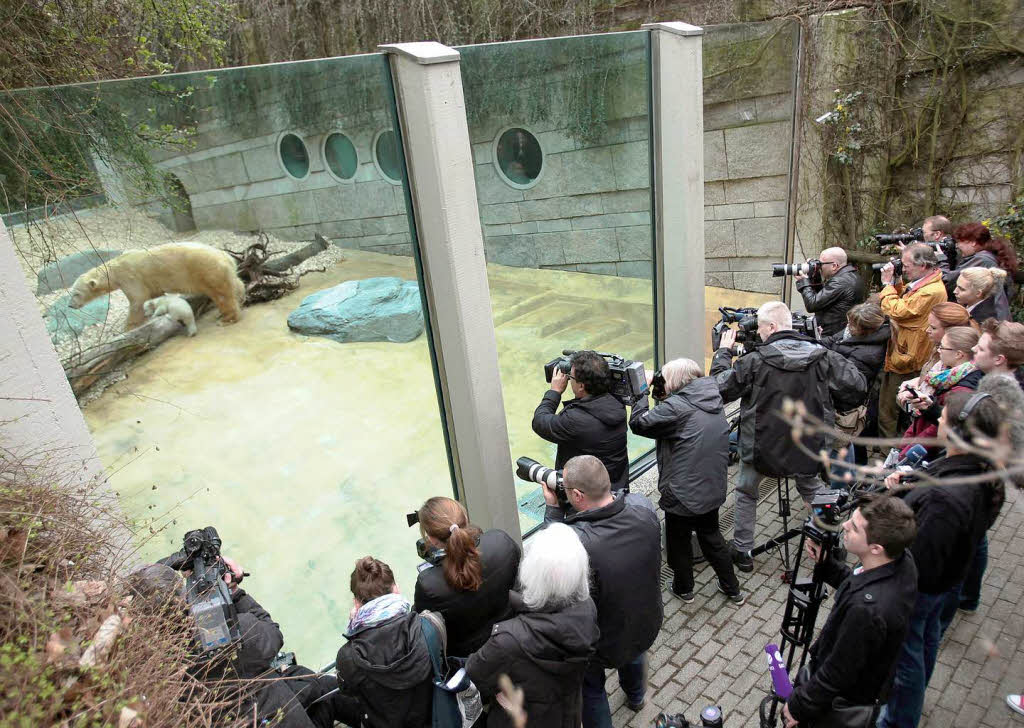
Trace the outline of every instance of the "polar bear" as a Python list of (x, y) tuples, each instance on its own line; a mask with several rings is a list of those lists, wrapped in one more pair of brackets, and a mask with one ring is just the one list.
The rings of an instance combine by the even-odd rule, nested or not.
[(100, 295), (120, 289), (129, 300), (129, 314), (125, 330), (137, 327), (145, 322), (144, 303), (169, 291), (185, 294), (202, 294), (210, 297), (219, 310), (223, 323), (233, 323), (239, 319), (241, 306), (245, 296), (244, 285), (237, 275), (235, 261), (224, 251), (202, 244), (190, 242), (174, 242), (142, 250), (130, 250), (80, 275), (72, 286), (69, 307), (78, 308)]
[(144, 305), (144, 314), (149, 318), (161, 315), (168, 315), (172, 319), (182, 324), (185, 328), (188, 336), (194, 336), (197, 332), (193, 310), (187, 301), (179, 295), (167, 294), (160, 297), (146, 301)]

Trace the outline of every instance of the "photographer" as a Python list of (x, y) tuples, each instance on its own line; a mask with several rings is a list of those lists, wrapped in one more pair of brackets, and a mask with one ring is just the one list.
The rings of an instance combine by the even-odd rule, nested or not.
[(648, 410), (647, 396), (638, 400), (631, 410), (630, 427), (635, 434), (656, 439), (660, 499), (659, 504), (665, 512), (665, 524), (667, 560), (674, 574), (671, 590), (687, 604), (694, 600), (693, 558), (691, 536), (695, 530), (701, 550), (718, 577), (719, 591), (726, 595), (734, 605), (742, 605), (745, 600), (734, 571), (729, 549), (719, 529), (718, 511), (726, 498), (729, 442), (729, 426), (720, 394), (714, 380), (704, 376), (701, 367), (691, 359), (676, 359), (665, 364), (661, 369), (664, 385), (663, 391), (654, 390), (654, 397), (659, 400), (653, 410)]
[(828, 719), (838, 700), (845, 701), (847, 710), (858, 708), (871, 715), (870, 723), (865, 719), (860, 725), (873, 724), (878, 706), (885, 696), (916, 597), (917, 571), (913, 557), (906, 551), (916, 535), (912, 510), (898, 498), (876, 496), (862, 502), (842, 525), (844, 543), (848, 552), (860, 561), (860, 566), (854, 570), (828, 553), (822, 560), (821, 547), (809, 539), (805, 542), (808, 555), (817, 562), (815, 568), (823, 579), (837, 589), (833, 606), (818, 638), (809, 650), (809, 661), (783, 711), (784, 725), (788, 728), (800, 724), (831, 724)]
[(949, 300), (954, 298), (957, 281), (963, 270), (974, 267), (989, 268), (1000, 268), (1007, 273), (1001, 285), (994, 293), (997, 316), (1002, 320), (1010, 319), (1008, 300), (1012, 292), (1013, 281), (1018, 271), (1018, 262), (1016, 253), (1013, 248), (1006, 240), (992, 237), (988, 228), (980, 222), (972, 222), (957, 226), (952, 235), (956, 242), (958, 257), (955, 268), (943, 272), (942, 276)]
[(846, 324), (846, 314), (855, 305), (864, 301), (864, 286), (856, 267), (848, 265), (846, 252), (842, 248), (834, 247), (823, 250), (819, 256), (821, 275), (824, 283), (820, 290), (815, 290), (806, 276), (796, 275), (796, 286), (802, 298), (807, 312), (815, 314), (822, 335), (832, 335), (842, 330)]
[(428, 561), (418, 574), (415, 587), (414, 612), (429, 610), (443, 615), (447, 630), (447, 654), (456, 657), (465, 657), (480, 648), (488, 639), (495, 623), (512, 617), (508, 594), (514, 586), (520, 559), (519, 547), (506, 532), (495, 529), (484, 532), (470, 524), (465, 508), (459, 502), (447, 497), (435, 497), (430, 499), (417, 511), (421, 533), (427, 547)]
[(583, 684), (583, 728), (611, 728), (611, 714), (605, 690), (605, 668), (616, 669), (630, 709), (638, 712), (645, 704), (646, 682), (646, 652), (657, 637), (663, 618), (660, 577), (661, 555), (661, 529), (655, 510), (646, 497), (627, 493), (613, 493), (606, 468), (596, 457), (585, 455), (572, 458), (564, 466), (563, 484), (573, 510), (569, 516), (559, 507), (556, 494), (545, 485), (543, 489), (546, 504), (545, 523), (563, 521), (575, 530), (589, 555), (592, 578), (591, 596), (596, 604), (600, 634), (596, 655), (587, 668)]
[[(287, 728), (329, 728), (334, 725), (333, 705), (326, 700), (314, 705), (314, 701), (333, 689), (334, 677), (320, 676), (301, 666), (293, 665), (280, 672), (270, 665), (283, 645), (283, 637), (278, 625), (264, 609), (238, 585), (242, 578), (243, 570), (232, 559), (221, 557), (228, 569), (223, 578), (230, 588), (240, 639), (238, 643), (208, 656), (197, 654), (188, 672), (198, 679), (221, 688), (225, 705), (236, 705), (241, 713), (254, 713), (262, 719), (279, 718), (277, 725)], [(168, 614), (187, 613), (184, 584), (178, 571), (159, 561), (134, 573), (127, 579), (132, 592), (155, 613), (171, 606)]]
[[(578, 351), (572, 357), (572, 366), (568, 375), (556, 368), (552, 375), (550, 388), (535, 411), (532, 423), (533, 431), (544, 439), (558, 445), (554, 467), (561, 470), (569, 459), (578, 455), (594, 455), (606, 466), (614, 491), (628, 491), (628, 462), (626, 431), (626, 411), (624, 406), (609, 390), (610, 374), (607, 361), (594, 351)], [(555, 414), (564, 392), (570, 382), (574, 399), (565, 403), (561, 412)]]
[[(757, 333), (763, 343), (733, 363), (736, 332), (731, 329), (724, 332), (720, 347), (713, 357), (711, 373), (725, 402), (741, 398), (739, 446), (741, 464), (736, 490), (736, 513), (733, 560), (739, 569), (748, 572), (753, 571), (753, 562), (748, 553), (753, 547), (758, 485), (765, 476), (793, 477), (802, 498), (807, 503), (824, 484), (817, 476), (819, 462), (792, 442), (789, 425), (780, 416), (785, 400), (802, 401), (809, 413), (832, 425), (836, 410), (845, 411), (861, 405), (867, 393), (867, 382), (855, 366), (845, 358), (792, 329), (792, 314), (782, 302), (768, 302), (759, 308), (757, 314)], [(827, 447), (824, 434), (804, 436), (803, 443), (814, 454)]]
[(935, 252), (927, 244), (915, 243), (904, 248), (901, 254), (902, 265), (908, 284), (896, 280), (893, 264), (888, 264), (881, 269), (881, 280), (884, 286), (880, 294), (880, 308), (889, 317), (892, 333), (887, 350), (886, 359), (879, 389), (879, 436), (892, 439), (898, 435), (899, 407), (897, 396), (900, 385), (905, 381), (916, 376), (932, 352), (933, 346), (926, 329), (929, 313), (935, 305), (947, 300)]
[[(1003, 482), (997, 473), (984, 482), (941, 482), (993, 472), (992, 463), (971, 451), (971, 446), (986, 448), (985, 440), (998, 440), (1005, 413), (990, 394), (976, 392), (953, 392), (947, 398), (939, 422), (938, 437), (946, 443), (946, 455), (925, 467), (922, 471), (932, 482), (896, 491), (914, 511), (919, 531), (911, 550), (918, 568), (918, 595), (897, 665), (893, 687), (879, 725), (883, 728), (913, 728), (920, 720), (926, 689), (934, 668), (942, 632), (942, 612), (947, 603), (959, 600), (960, 588), (980, 542), (998, 515), (1004, 502)], [(886, 478), (886, 486), (893, 488), (905, 481), (913, 482), (915, 476), (897, 472)]]

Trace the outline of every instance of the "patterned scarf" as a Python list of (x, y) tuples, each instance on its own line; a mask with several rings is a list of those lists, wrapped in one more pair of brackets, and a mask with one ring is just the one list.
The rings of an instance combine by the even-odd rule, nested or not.
[(964, 377), (974, 371), (976, 367), (973, 361), (969, 361), (952, 368), (943, 370), (929, 376), (927, 380), (937, 393), (945, 391), (955, 386)]
[(350, 621), (344, 636), (347, 638), (362, 630), (376, 626), (398, 615), (408, 613), (411, 609), (410, 603), (399, 594), (389, 593), (376, 598), (364, 604)]

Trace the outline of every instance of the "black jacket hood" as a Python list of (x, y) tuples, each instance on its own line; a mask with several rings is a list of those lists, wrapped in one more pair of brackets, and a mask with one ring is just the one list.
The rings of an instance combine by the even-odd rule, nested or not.
[(771, 335), (759, 349), (765, 363), (775, 368), (786, 371), (805, 371), (826, 355), (827, 349), (809, 337), (791, 330), (777, 332)]
[(589, 599), (556, 612), (535, 611), (523, 613), (518, 625), (522, 632), (519, 636), (522, 642), (532, 644), (532, 649), (524, 654), (528, 659), (547, 673), (558, 675), (570, 675), (578, 672), (581, 665), (587, 663), (599, 636), (595, 607)]
[(601, 395), (573, 400), (565, 404), (583, 409), (606, 425), (611, 426), (625, 423), (625, 409), (622, 403), (611, 393), (606, 393)]
[(676, 394), (684, 399), (691, 405), (707, 413), (713, 414), (723, 411), (724, 405), (717, 384), (713, 378), (704, 376), (695, 379), (680, 390)]
[(346, 649), (340, 651), (338, 660), (349, 660), (357, 670), (362, 672), (375, 682), (393, 689), (407, 689), (418, 685), (430, 674), (432, 669), (428, 650), (422, 634), (419, 614), (408, 612), (378, 625), (361, 631), (351, 636)]

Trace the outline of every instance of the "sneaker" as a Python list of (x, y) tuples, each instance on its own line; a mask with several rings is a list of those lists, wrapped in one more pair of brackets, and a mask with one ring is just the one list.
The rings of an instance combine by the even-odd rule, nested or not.
[(734, 548), (732, 549), (732, 559), (736, 568), (743, 572), (749, 573), (753, 571), (753, 561), (750, 556)]
[(695, 598), (693, 592), (681, 592), (671, 589), (672, 594), (679, 598), (683, 603), (688, 604), (692, 603)]
[(627, 700), (626, 706), (630, 710), (634, 712), (639, 712), (645, 707), (646, 703), (646, 697), (638, 703), (632, 703)]
[(734, 594), (728, 593), (720, 581), (718, 584), (718, 591), (726, 596), (734, 605), (739, 606), (744, 604), (747, 596), (741, 591)]
[(1016, 694), (1010, 694), (1006, 696), (1006, 701), (1010, 708), (1016, 712), (1024, 715), (1024, 695)]

